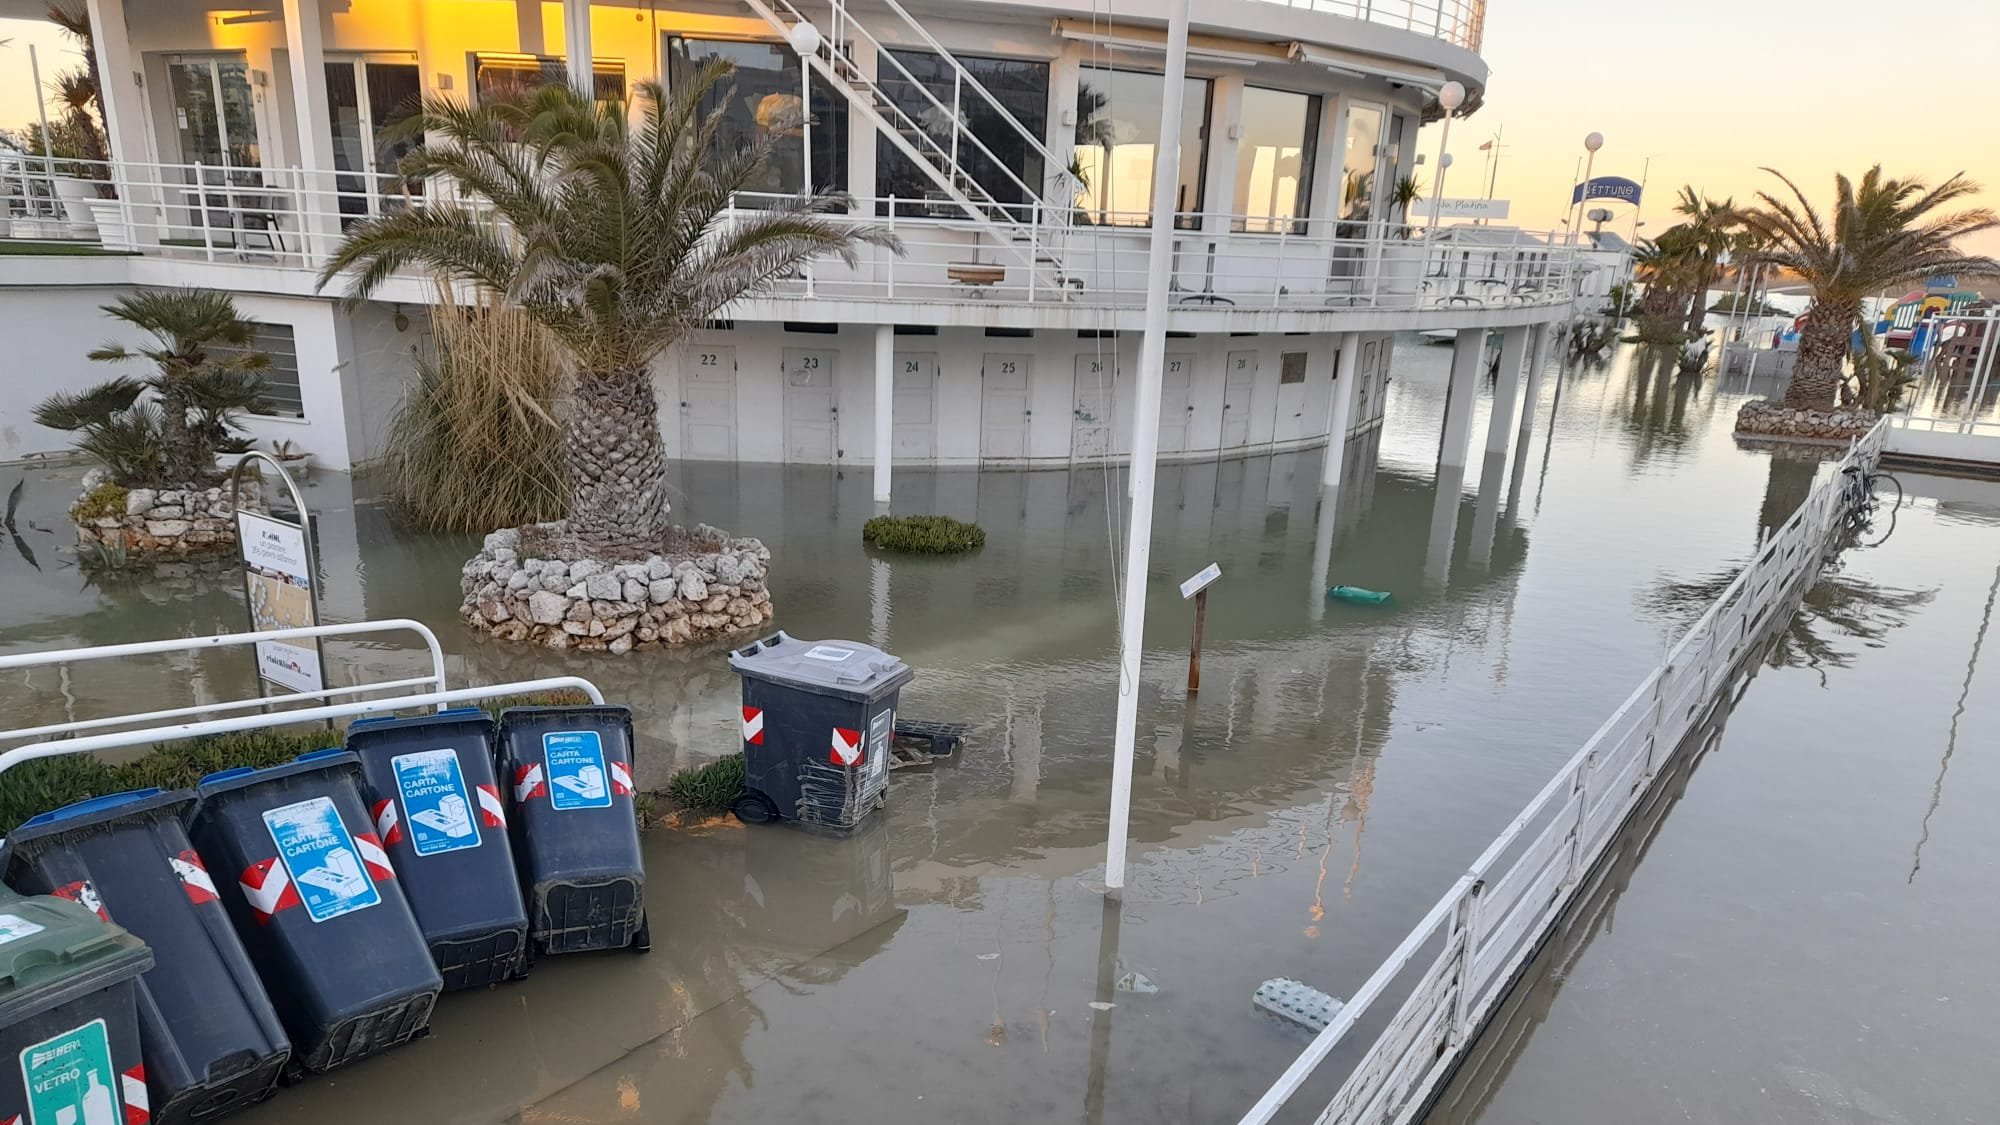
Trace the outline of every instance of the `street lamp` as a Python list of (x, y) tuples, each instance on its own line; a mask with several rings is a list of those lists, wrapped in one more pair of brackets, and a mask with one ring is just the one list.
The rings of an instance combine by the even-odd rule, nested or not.
[(1578, 190), (1578, 199), (1576, 205), (1576, 222), (1571, 224), (1569, 241), (1573, 245), (1577, 238), (1583, 215), (1583, 206), (1588, 198), (1588, 190), (1594, 171), (1594, 161), (1596, 153), (1601, 149), (1604, 143), (1604, 135), (1600, 132), (1594, 131), (1585, 136), (1584, 145), (1588, 154), (1583, 178)]
[(1438, 172), (1434, 185), (1432, 200), (1433, 204), (1430, 225), (1434, 227), (1441, 223), (1441, 207), (1446, 172), (1450, 165), (1450, 157), (1446, 150), (1452, 116), (1463, 103), (1466, 95), (1464, 86), (1456, 81), (1448, 81), (1439, 90), (1437, 96), (1439, 104), (1444, 113), (1439, 149), (1440, 154)]

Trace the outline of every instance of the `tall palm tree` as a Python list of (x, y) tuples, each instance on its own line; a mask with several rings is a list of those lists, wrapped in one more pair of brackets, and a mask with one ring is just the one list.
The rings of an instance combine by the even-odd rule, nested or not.
[(431, 138), (402, 163), (401, 175), (450, 181), (490, 213), (458, 200), (441, 200), (358, 223), (319, 276), (322, 288), (350, 269), (349, 299), (363, 299), (405, 265), (418, 265), (516, 308), (545, 327), (574, 367), (573, 394), (564, 418), (564, 455), (571, 492), (567, 534), (580, 550), (602, 559), (642, 558), (660, 552), (669, 531), (665, 456), (649, 367), (654, 359), (738, 298), (760, 289), (804, 260), (830, 253), (853, 263), (859, 244), (898, 246), (883, 230), (830, 217), (848, 203), (841, 194), (802, 195), (748, 213), (731, 209), (732, 195), (752, 188), (791, 124), (779, 121), (733, 152), (716, 145), (728, 97), (701, 107), (732, 69), (714, 60), (669, 89), (641, 84), (636, 126), (621, 103), (599, 103), (564, 84), (545, 85), (518, 101), (472, 106), (432, 95), (405, 126)]
[(121, 344), (107, 344), (88, 353), (92, 360), (115, 362), (141, 358), (151, 361), (157, 370), (144, 384), (158, 394), (165, 480), (177, 484), (196, 483), (212, 475), (216, 447), (229, 436), (229, 416), (237, 411), (259, 407), (265, 387), (262, 372), (270, 366), (269, 355), (253, 349), (255, 325), (239, 316), (229, 293), (195, 289), (138, 290), (103, 308), (104, 312), (151, 335), (155, 346), (130, 349)]
[(1732, 198), (1718, 202), (1702, 195), (1691, 186), (1684, 186), (1673, 210), (1685, 219), (1673, 229), (1682, 231), (1692, 253), (1689, 299), (1685, 330), (1692, 336), (1702, 333), (1707, 309), (1707, 292), (1714, 283), (1722, 254), (1731, 249), (1742, 218)]
[(1766, 243), (1765, 261), (1796, 273), (1812, 290), (1812, 302), (1802, 323), (1798, 360), (1783, 402), (1788, 407), (1825, 411), (1832, 408), (1863, 301), (1869, 295), (1931, 274), (1988, 273), (2000, 271), (2000, 262), (1956, 249), (1956, 239), (2000, 226), (2000, 218), (1985, 207), (1943, 212), (1945, 207), (1981, 190), (1961, 173), (1932, 188), (1919, 179), (1887, 179), (1878, 164), (1856, 184), (1844, 175), (1836, 175), (1834, 207), (1824, 216), (1793, 181), (1773, 169), (1765, 168), (1789, 189), (1790, 199), (1760, 191), (1761, 206), (1744, 214), (1743, 223)]

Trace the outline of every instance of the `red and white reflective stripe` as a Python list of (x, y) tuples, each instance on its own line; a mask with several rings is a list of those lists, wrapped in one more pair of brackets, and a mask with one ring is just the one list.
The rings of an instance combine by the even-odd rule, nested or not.
[(746, 706), (741, 708), (742, 720), (742, 733), (744, 741), (751, 744), (764, 745), (764, 717), (761, 709)]
[(488, 785), (478, 785), (476, 789), (477, 802), (480, 808), (482, 824), (487, 827), (506, 827), (506, 819), (504, 805), (496, 788)]
[(608, 764), (612, 782), (613, 794), (618, 795), (632, 795), (635, 790), (629, 766), (625, 763), (611, 760)]
[(169, 857), (170, 864), (180, 881), (189, 900), (197, 906), (218, 901), (217, 889), (196, 852), (191, 850), (184, 850), (174, 857)]
[(124, 1071), (121, 1076), (122, 1095), (124, 1106), (125, 1125), (147, 1125), (150, 1120), (150, 1106), (143, 1064)]
[(253, 864), (240, 876), (239, 883), (247, 903), (260, 923), (267, 923), (274, 914), (282, 910), (301, 905), (301, 898), (288, 873), (276, 856)]
[(833, 728), (828, 760), (837, 765), (851, 767), (861, 763), (864, 758), (861, 732), (844, 728)]
[(542, 767), (539, 763), (517, 767), (514, 782), (514, 794), (517, 804), (548, 794)]
[(373, 821), (381, 839), (386, 845), (393, 846), (401, 842), (404, 836), (400, 823), (400, 814), (393, 799), (381, 799), (376, 802), (371, 811)]
[(372, 834), (360, 833), (353, 836), (365, 867), (373, 880), (380, 882), (394, 878), (394, 872), (388, 855), (378, 838)]
[(0, 1120), (0, 1125), (22, 1125), (23, 1119), (20, 1114), (15, 1114), (7, 1118)]
[(80, 880), (56, 888), (51, 892), (56, 896), (64, 898), (77, 903), (96, 913), (100, 919), (107, 922), (112, 921), (93, 884), (87, 880)]

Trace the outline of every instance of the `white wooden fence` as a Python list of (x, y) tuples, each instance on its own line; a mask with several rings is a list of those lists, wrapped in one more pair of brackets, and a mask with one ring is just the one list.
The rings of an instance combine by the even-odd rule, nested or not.
[(1339, 1013), (1241, 1120), (1242, 1125), (1260, 1125), (1273, 1119), (1343, 1039), (1409, 968), (1431, 958), (1402, 1005), (1315, 1120), (1340, 1125), (1411, 1122), (1419, 1118), (1586, 881), (1586, 877), (1690, 732), (1703, 722), (1725, 690), (1742, 677), (1774, 622), (1790, 617), (1801, 581), (1817, 569), (1831, 537), (1848, 515), (1847, 468), (1873, 469), (1885, 443), (1887, 423), (1879, 423), (1821, 478), (1808, 498), (1646, 678), (1424, 916)]

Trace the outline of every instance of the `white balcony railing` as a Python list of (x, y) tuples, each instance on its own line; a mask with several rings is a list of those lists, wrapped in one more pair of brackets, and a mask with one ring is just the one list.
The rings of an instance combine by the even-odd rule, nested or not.
[[(1499, 228), (1453, 227), (1418, 231), (1386, 224), (1211, 214), (1179, 216), (1170, 261), (1170, 295), (1180, 308), (1219, 311), (1463, 310), (1489, 307), (1566, 305), (1574, 299), (1584, 262), (1561, 238)], [(72, 253), (115, 252), (299, 272), (320, 270), (349, 227), (368, 216), (424, 204), (424, 185), (341, 173), (313, 175), (294, 168), (263, 169), (129, 163), (101, 166), (0, 155), (0, 237)], [(1152, 269), (1144, 214), (1051, 208), (1039, 203), (1007, 205), (1011, 245), (1000, 245), (993, 225), (968, 222), (957, 202), (861, 198), (847, 215), (852, 221), (889, 227), (902, 243), (903, 253), (867, 252), (852, 266), (828, 258), (776, 281), (766, 295), (777, 298), (1140, 309)], [(1026, 261), (1046, 262), (1041, 247), (1059, 242), (1064, 248), (1059, 270), (1027, 267)], [(776, 196), (737, 196), (733, 214), (753, 215)]]
[(1337, 15), (1432, 36), (1475, 52), (1481, 49), (1487, 0), (1265, 0), (1290, 7)]

